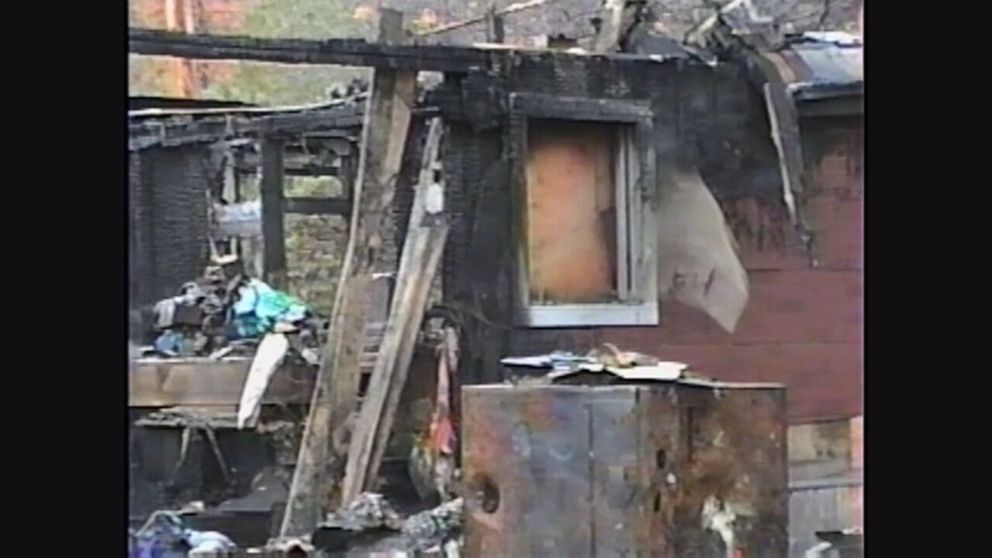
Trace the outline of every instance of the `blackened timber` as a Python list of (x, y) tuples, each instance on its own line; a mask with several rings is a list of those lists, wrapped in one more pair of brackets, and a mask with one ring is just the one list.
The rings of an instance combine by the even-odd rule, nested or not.
[(584, 120), (634, 123), (653, 117), (650, 100), (632, 100), (594, 99), (557, 96), (527, 93), (510, 93), (510, 110), (526, 114), (531, 117), (560, 117), (564, 115), (570, 115)]
[(583, 59), (615, 66), (631, 64), (638, 68), (643, 64), (653, 66), (683, 60), (685, 56), (618, 53), (576, 52), (540, 49), (498, 44), (479, 44), (471, 46), (436, 45), (410, 45), (381, 43), (370, 43), (360, 39), (331, 39), (322, 41), (299, 39), (278, 39), (184, 33), (171, 31), (131, 28), (129, 32), (129, 52), (133, 54), (170, 56), (197, 59), (242, 60), (291, 64), (360, 66), (396, 70), (414, 70), (459, 73), (503, 67), (509, 60), (526, 59), (550, 63), (572, 59)]
[[(393, 198), (415, 97), (417, 71), (397, 71), (380, 67), (375, 70), (371, 94), (363, 125), (358, 175), (353, 188), (353, 212), (348, 242), (326, 342), (280, 532), (283, 537), (309, 534), (323, 517), (323, 507), (333, 507), (332, 490), (341, 474), (335, 468), (343, 463), (344, 443), (339, 444), (352, 412), (357, 409), (361, 371), (360, 355), (371, 301), (369, 297), (374, 266), (381, 257), (388, 216), (388, 208)], [(403, 42), (402, 16), (398, 11), (383, 9), (380, 18), (380, 40), (393, 44)]]
[(488, 42), (497, 43), (504, 43), (505, 39), (505, 21), (502, 15), (497, 15), (494, 8), (491, 8), (486, 15), (486, 34)]
[[(287, 163), (284, 173), (285, 176), (296, 177), (337, 177), (340, 173), (340, 168), (332, 165), (307, 164), (291, 166)], [(247, 161), (239, 164), (236, 168), (237, 172), (244, 174), (253, 174), (257, 171), (257, 166), (253, 165), (251, 161)]]
[(290, 168), (285, 169), (285, 176), (304, 177), (314, 177), (337, 176), (339, 168), (331, 166), (320, 166), (306, 165), (306, 166)]
[(433, 204), (428, 199), (443, 200), (443, 186), (435, 182), (434, 178), (441, 133), (441, 121), (435, 117), (430, 125), (414, 200), (397, 275), (396, 289), (383, 339), (350, 444), (345, 477), (342, 484), (342, 502), (347, 504), (372, 485), (377, 476), (407, 377), (416, 339), (424, 316), (433, 280), (439, 266), (448, 232), (448, 222), (440, 204)]
[(286, 264), (284, 218), (284, 192), (283, 141), (266, 137), (261, 143), (261, 177), (260, 190), (263, 245), (263, 268), (266, 282), (278, 288), (286, 288)]
[(490, 56), (484, 51), (467, 47), (424, 45), (407, 45), (372, 43), (359, 39), (344, 39), (316, 40), (259, 38), (243, 36), (221, 36), (137, 28), (129, 28), (129, 52), (133, 54), (156, 55), (208, 60), (249, 60), (291, 64), (362, 66), (397, 70), (416, 70), (450, 72), (462, 72), (487, 65)]
[(129, 152), (157, 146), (170, 147), (193, 143), (207, 143), (244, 137), (282, 136), (353, 128), (358, 129), (362, 124), (362, 103), (355, 102), (328, 109), (293, 113), (268, 115), (260, 117), (232, 116), (221, 116), (192, 120), (179, 118), (175, 119), (133, 122), (129, 126)]
[[(353, 143), (342, 139), (313, 139), (308, 137), (298, 143), (294, 143), (292, 139), (287, 139), (284, 152), (284, 164), (287, 176), (335, 176), (341, 172), (340, 168), (346, 159), (357, 157), (357, 141)], [(243, 149), (238, 164), (238, 171), (246, 173), (253, 172), (260, 164), (260, 159), (254, 149)]]
[(284, 205), (286, 213), (291, 213), (309, 215), (320, 215), (324, 214), (337, 215), (350, 215), (351, 211), (351, 200), (340, 198), (296, 197), (285, 198)]

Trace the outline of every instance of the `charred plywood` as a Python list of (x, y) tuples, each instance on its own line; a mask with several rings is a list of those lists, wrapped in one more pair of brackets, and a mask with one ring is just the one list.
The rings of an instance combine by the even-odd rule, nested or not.
[(709, 384), (594, 386), (472, 386), (463, 388), (463, 467), (468, 496), (466, 502), (466, 552), (474, 556), (668, 556), (684, 558), (729, 556), (728, 547), (747, 556), (785, 557), (787, 548), (787, 487), (784, 391), (771, 385), (755, 385), (751, 388)]

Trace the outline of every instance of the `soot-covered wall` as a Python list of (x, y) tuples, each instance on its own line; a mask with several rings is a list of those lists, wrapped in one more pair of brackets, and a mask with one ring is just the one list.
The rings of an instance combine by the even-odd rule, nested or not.
[[(801, 124), (810, 181), (805, 211), (813, 231), (820, 267), (811, 268), (809, 254), (790, 223), (783, 202), (778, 158), (770, 138), (764, 102), (737, 67), (706, 68), (687, 64), (569, 58), (545, 55), (520, 59), (496, 73), (450, 78), (436, 96), (449, 129), (444, 154), (445, 179), (454, 222), (445, 256), (443, 276), (445, 303), (458, 314), (465, 328), (464, 379), (468, 383), (501, 381), (500, 357), (563, 349), (583, 352), (602, 342), (690, 363), (703, 373), (720, 379), (784, 382), (788, 389), (789, 415), (792, 422), (860, 414), (861, 191), (860, 117), (841, 122), (831, 117)], [(662, 304), (659, 327), (528, 329), (512, 325), (515, 259), (512, 224), (516, 201), (511, 195), (511, 161), (519, 155), (508, 139), (512, 123), (505, 109), (511, 91), (606, 99), (650, 99), (653, 107), (657, 187), (665, 189), (677, 164), (697, 163), (740, 246), (740, 256), (750, 278), (750, 299), (735, 333), (727, 333), (704, 314), (674, 302)]]
[(209, 152), (201, 147), (192, 146), (179, 148), (159, 148), (130, 153), (129, 162), (129, 233), (130, 307), (134, 309), (175, 294), (182, 284), (198, 277), (209, 260), (208, 217)]
[(781, 192), (775, 152), (756, 107), (760, 107), (742, 73), (735, 67), (708, 68), (690, 63), (574, 57), (548, 54), (517, 57), (495, 73), (450, 77), (436, 95), (449, 129), (444, 158), (449, 204), (456, 218), (445, 255), (444, 286), (446, 303), (459, 312), (469, 332), (466, 369), (472, 381), (496, 381), (502, 378), (498, 359), (509, 354), (524, 354), (561, 349), (587, 351), (594, 343), (596, 328), (538, 330), (512, 326), (514, 261), (511, 227), (516, 202), (510, 191), (511, 162), (520, 155), (508, 138), (514, 125), (506, 108), (509, 93), (525, 92), (565, 97), (623, 100), (650, 100), (653, 113), (653, 145), (656, 159), (657, 189), (667, 185), (677, 164), (698, 164), (715, 194), (741, 192), (761, 196), (773, 204)]

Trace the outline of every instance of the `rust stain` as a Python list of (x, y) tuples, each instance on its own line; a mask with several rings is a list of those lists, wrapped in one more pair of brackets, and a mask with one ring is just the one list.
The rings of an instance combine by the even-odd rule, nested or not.
[[(691, 388), (644, 390), (626, 411), (597, 387), (586, 392), (520, 387), (501, 392), (476, 392), (466, 399), (466, 442), (463, 462), (468, 482), (478, 488), (488, 476), (500, 488), (502, 505), (495, 513), (483, 513), (478, 505), (470, 506), (466, 550), (476, 555), (517, 555), (526, 548), (546, 556), (545, 537), (552, 531), (567, 533), (551, 550), (575, 554), (627, 551), (636, 555), (669, 556), (723, 556), (721, 535), (704, 528), (703, 513), (706, 502), (718, 501), (732, 517), (733, 548), (755, 556), (785, 557), (787, 510), (784, 435), (784, 398), (777, 392)], [(536, 513), (549, 523), (522, 537), (503, 537), (500, 532), (529, 522)], [(559, 456), (558, 440), (568, 439), (574, 449), (588, 441), (590, 454)], [(584, 425), (573, 424), (583, 416), (600, 417), (590, 422), (588, 437), (579, 432)], [(567, 492), (577, 497), (572, 504), (557, 501)], [(593, 491), (584, 499), (576, 490), (587, 484)], [(547, 507), (561, 511), (559, 515), (546, 516)]]

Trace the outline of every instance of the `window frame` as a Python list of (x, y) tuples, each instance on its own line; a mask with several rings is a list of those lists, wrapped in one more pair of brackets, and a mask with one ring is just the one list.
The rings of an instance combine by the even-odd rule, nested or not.
[[(511, 93), (509, 97), (510, 133), (509, 142), (512, 147), (512, 189), (514, 213), (512, 220), (512, 240), (515, 245), (515, 320), (517, 325), (536, 328), (599, 326), (643, 326), (659, 324), (656, 253), (656, 177), (654, 152), (652, 143), (653, 115), (650, 101), (564, 97), (531, 93)], [(598, 303), (536, 304), (530, 300), (528, 246), (526, 169), (529, 121), (533, 119), (594, 122), (617, 125), (621, 130), (616, 168), (615, 193), (617, 220), (617, 301)]]

